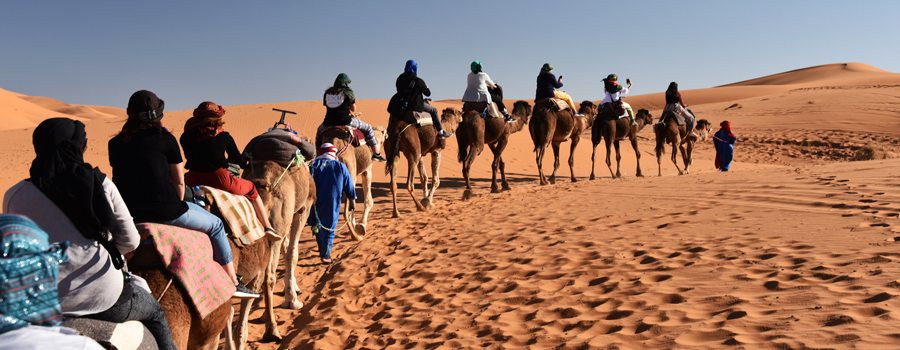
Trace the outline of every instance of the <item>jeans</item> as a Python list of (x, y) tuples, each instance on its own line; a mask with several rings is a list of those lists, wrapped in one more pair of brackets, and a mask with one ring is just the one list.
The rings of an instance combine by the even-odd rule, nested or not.
[(424, 111), (429, 113), (431, 115), (433, 123), (437, 131), (439, 132), (443, 130), (442, 127), (441, 121), (436, 108), (427, 103), (424, 103)]
[(186, 202), (189, 210), (174, 220), (158, 223), (189, 229), (206, 233), (211, 241), (214, 261), (221, 265), (226, 265), (232, 261), (232, 256), (230, 247), (225, 230), (225, 226), (220, 218), (210, 213), (201, 207), (191, 202)]
[(173, 341), (170, 329), (165, 317), (165, 315), (159, 304), (153, 296), (142, 288), (132, 285), (133, 294), (131, 299), (119, 305), (114, 306), (103, 312), (95, 314), (82, 316), (82, 317), (119, 323), (135, 320), (141, 322), (149, 331), (154, 337), (159, 349), (164, 350), (177, 349)]

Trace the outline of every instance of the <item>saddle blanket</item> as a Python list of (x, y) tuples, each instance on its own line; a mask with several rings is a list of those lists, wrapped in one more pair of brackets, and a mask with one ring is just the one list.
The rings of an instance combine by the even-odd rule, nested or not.
[[(623, 108), (623, 113), (622, 113), (615, 119), (620, 119), (628, 117), (627, 110), (624, 110)], [(606, 103), (603, 104), (602, 103), (598, 109), (598, 110), (602, 110), (602, 109)]]
[(486, 102), (464, 102), (463, 110), (464, 114), (466, 111), (473, 110), (479, 111), (482, 118), (502, 118), (503, 116), (499, 111), (496, 103), (487, 104)]
[(211, 194), (214, 203), (219, 210), (221, 214), (222, 219), (230, 230), (231, 237), (235, 244), (240, 247), (251, 244), (265, 235), (264, 227), (259, 223), (254, 209), (249, 200), (244, 196), (240, 196), (208, 186), (200, 186), (201, 192)]
[(168, 271), (177, 277), (187, 292), (195, 309), (202, 318), (223, 304), (229, 301), (235, 291), (235, 287), (223, 268), (213, 261), (212, 248), (209, 237), (204, 233), (174, 226), (150, 223), (142, 223), (135, 225), (142, 236), (149, 235), (153, 240), (155, 247)]
[(433, 121), (431, 117), (431, 114), (426, 112), (413, 112), (414, 116), (415, 116), (416, 122), (418, 125), (423, 126), (433, 125)]
[(557, 109), (557, 110), (561, 111), (569, 108), (569, 106), (567, 102), (563, 100), (559, 99), (551, 98), (550, 101), (556, 105)]

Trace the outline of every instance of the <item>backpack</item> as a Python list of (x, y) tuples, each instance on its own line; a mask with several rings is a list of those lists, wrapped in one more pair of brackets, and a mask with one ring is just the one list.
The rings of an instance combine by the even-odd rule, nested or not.
[(398, 117), (403, 115), (406, 111), (415, 94), (414, 88), (416, 83), (416, 79), (411, 79), (408, 90), (396, 92), (390, 99), (387, 109), (388, 113), (393, 117)]

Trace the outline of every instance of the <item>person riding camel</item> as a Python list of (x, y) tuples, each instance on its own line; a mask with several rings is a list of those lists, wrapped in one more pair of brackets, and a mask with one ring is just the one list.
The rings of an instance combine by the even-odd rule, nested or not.
[(235, 194), (244, 196), (249, 200), (255, 211), (257, 218), (264, 228), (267, 239), (274, 241), (280, 240), (281, 236), (273, 229), (267, 215), (268, 211), (258, 193), (255, 184), (248, 180), (233, 176), (228, 170), (229, 164), (241, 164), (243, 160), (235, 141), (228, 132), (223, 130), (225, 110), (222, 106), (208, 101), (201, 103), (193, 112), (193, 117), (187, 120), (184, 127), (184, 131), (179, 140), (186, 159), (185, 167), (188, 171), (185, 175), (185, 181), (190, 186), (208, 186)]
[(499, 111), (504, 115), (506, 122), (516, 122), (515, 118), (510, 116), (502, 100), (498, 99), (494, 100), (491, 95), (488, 89), (497, 89), (498, 87), (490, 78), (487, 74), (482, 71), (482, 64), (478, 61), (473, 61), (470, 65), (471, 72), (467, 75), (467, 87), (462, 98), (462, 102), (485, 102), (489, 105), (495, 102)]
[(683, 102), (682, 96), (678, 89), (678, 84), (675, 82), (671, 82), (668, 87), (665, 93), (665, 98), (666, 104), (662, 113), (664, 117), (668, 113), (672, 113), (680, 116), (686, 121), (687, 135), (698, 136), (694, 133), (695, 121), (695, 117)]
[(552, 75), (553, 66), (549, 63), (544, 63), (537, 78), (537, 85), (535, 98), (535, 102), (546, 99), (553, 98), (564, 100), (569, 106), (574, 114), (577, 116), (582, 116), (582, 114), (578, 112), (574, 102), (570, 95), (563, 91), (555, 90), (563, 86), (563, 76), (561, 76), (557, 79), (553, 73)]
[(140, 89), (130, 97), (126, 111), (128, 118), (121, 131), (108, 142), (109, 159), (113, 174), (112, 181), (120, 191), (122, 199), (136, 222), (149, 222), (180, 227), (205, 233), (210, 240), (213, 254), (212, 259), (222, 267), (235, 286), (234, 298), (259, 298), (257, 294), (244, 285), (237, 277), (231, 250), (223, 221), (197, 204), (183, 200), (185, 195), (184, 164), (178, 141), (172, 133), (161, 124), (165, 103), (150, 91)]
[(405, 97), (407, 104), (406, 110), (417, 112), (428, 112), (432, 118), (433, 124), (437, 131), (440, 138), (445, 139), (451, 137), (452, 133), (445, 132), (442, 127), (442, 124), (436, 108), (425, 102), (423, 96), (430, 96), (431, 92), (423, 80), (417, 76), (417, 63), (413, 60), (408, 60), (405, 65), (404, 72), (397, 78), (395, 83), (397, 94)]
[(637, 125), (632, 107), (626, 102), (621, 100), (622, 95), (628, 94), (632, 85), (630, 79), (626, 79), (627, 87), (617, 84), (617, 74), (611, 74), (606, 77), (608, 78), (603, 79), (605, 96), (601, 103), (601, 106), (606, 103), (610, 103), (620, 101), (623, 107), (626, 111), (631, 121), (632, 125)]
[(349, 126), (360, 130), (363, 134), (367, 144), (371, 147), (373, 154), (372, 159), (381, 162), (386, 162), (380, 151), (380, 145), (375, 137), (374, 132), (371, 126), (353, 115), (356, 111), (355, 96), (353, 91), (349, 86), (351, 80), (348, 75), (344, 73), (340, 73), (336, 78), (332, 87), (326, 89), (323, 99), (323, 104), (327, 109), (323, 122), (319, 127), (316, 134), (316, 143), (319, 143), (322, 132), (327, 128), (335, 126)]

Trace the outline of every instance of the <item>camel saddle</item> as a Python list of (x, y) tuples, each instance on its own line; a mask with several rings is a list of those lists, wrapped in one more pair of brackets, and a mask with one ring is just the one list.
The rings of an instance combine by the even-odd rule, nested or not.
[[(613, 102), (612, 108), (615, 113), (617, 113), (617, 117), (615, 118), (606, 118), (605, 120), (621, 119), (624, 118), (628, 117), (627, 110), (624, 109), (621, 104), (621, 101), (620, 101)], [(609, 102), (601, 104), (598, 110), (601, 111), (608, 106), (605, 106), (611, 102)], [(618, 102), (620, 106), (616, 106), (616, 102)]]
[(409, 125), (416, 125), (416, 127), (433, 125), (433, 121), (431, 117), (430, 113), (424, 112), (417, 112), (409, 111), (403, 114), (402, 120)]
[(540, 104), (552, 104), (555, 111), (560, 111), (570, 108), (567, 102), (563, 100), (552, 98), (545, 98), (547, 99), (535, 100), (535, 107)]
[(493, 118), (502, 118), (503, 116), (499, 111), (499, 110), (495, 102), (490, 104), (486, 102), (464, 102), (463, 107), (463, 113), (472, 110), (476, 111), (481, 112), (481, 117), (484, 118), (490, 117)]
[(330, 131), (337, 130), (341, 130), (346, 133), (341, 138), (349, 143), (355, 147), (366, 145), (365, 136), (361, 131), (355, 128), (345, 125), (338, 125), (325, 128), (319, 136), (319, 139), (315, 141), (317, 145), (321, 145), (321, 139), (324, 135)]
[(265, 236), (264, 227), (259, 223), (253, 207), (249, 200), (244, 196), (237, 195), (208, 186), (199, 186), (201, 191), (205, 194), (210, 194), (214, 203), (210, 203), (210, 206), (214, 206), (219, 212), (219, 216), (225, 224), (230, 237), (237, 247), (242, 247), (248, 245)]

